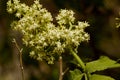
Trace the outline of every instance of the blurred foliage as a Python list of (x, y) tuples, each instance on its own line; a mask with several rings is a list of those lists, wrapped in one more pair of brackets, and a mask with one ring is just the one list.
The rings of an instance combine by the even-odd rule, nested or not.
[[(83, 56), (84, 61), (89, 61), (97, 59), (101, 55), (106, 55), (116, 60), (119, 58), (120, 58), (120, 29), (116, 29), (115, 26), (115, 18), (118, 17), (118, 14), (120, 10), (120, 0), (40, 0), (44, 7), (48, 9), (52, 14), (55, 17), (58, 12), (58, 10), (62, 8), (71, 9), (75, 11), (75, 16), (77, 20), (83, 20), (81, 21), (87, 20), (91, 26), (86, 29), (86, 30), (90, 35), (91, 39), (90, 39), (89, 43), (83, 43), (80, 45), (78, 51), (80, 53), (78, 54)], [(13, 43), (12, 42), (12, 36), (16, 36), (18, 43), (21, 47), (25, 45), (23, 45), (21, 43), (21, 36), (19, 33), (12, 31), (11, 32), (10, 24), (13, 20), (14, 19), (13, 15), (9, 15), (6, 11), (6, 2), (9, 0), (0, 0), (0, 80), (19, 80), (20, 78), (20, 72), (18, 58), (16, 49)], [(25, 71), (26, 80), (58, 80), (58, 70), (59, 66), (58, 65), (58, 61), (53, 65), (49, 65), (44, 62), (38, 62), (35, 60), (31, 59), (27, 53), (28, 53), (29, 49), (26, 48), (24, 52), (23, 58)], [(103, 72), (99, 72), (102, 74), (106, 74), (115, 78), (117, 79), (115, 80), (120, 80), (120, 70), (119, 68), (117, 69), (107, 70)], [(72, 57), (66, 57), (67, 55), (62, 56), (65, 57), (64, 65), (63, 66), (65, 70), (68, 67), (74, 70), (78, 66), (74, 66), (73, 63), (68, 63), (67, 59), (68, 60), (72, 60)], [(33, 2), (33, 0), (21, 0), (21, 2), (25, 2), (26, 4), (31, 5)], [(68, 80), (68, 79), (67, 75), (70, 74), (67, 72), (64, 77), (64, 80)]]

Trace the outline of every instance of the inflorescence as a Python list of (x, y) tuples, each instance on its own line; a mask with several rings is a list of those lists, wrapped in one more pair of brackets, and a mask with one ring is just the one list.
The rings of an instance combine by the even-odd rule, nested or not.
[(19, 31), (23, 34), (23, 38), (22, 39), (24, 44), (31, 49), (30, 56), (36, 59), (41, 61), (44, 60), (48, 62), (50, 64), (52, 64), (55, 59), (55, 55), (60, 55), (66, 51), (67, 49), (71, 48), (75, 51), (82, 41), (88, 41), (89, 39), (89, 35), (83, 30), (90, 25), (86, 22), (80, 22), (79, 20), (76, 26), (75, 21), (74, 12), (71, 10), (61, 9), (59, 12), (59, 13), (56, 18), (58, 24), (56, 25), (52, 23), (53, 19), (51, 13), (49, 12), (44, 8), (42, 6), (39, 2), (39, 0), (35, 0), (33, 5), (29, 6), (25, 5), (27, 4), (22, 3), (21, 4), (19, 0), (9, 0), (7, 4), (7, 11), (10, 13), (15, 13), (15, 16), (20, 20), (14, 21), (11, 25), (11, 27), (15, 30)]

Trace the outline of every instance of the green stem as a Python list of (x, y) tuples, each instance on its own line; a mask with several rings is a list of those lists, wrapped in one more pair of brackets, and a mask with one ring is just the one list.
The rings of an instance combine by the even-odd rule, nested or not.
[(88, 80), (87, 74), (85, 72), (85, 80)]
[(85, 67), (84, 63), (78, 55), (71, 49), (70, 50), (71, 54), (72, 54), (79, 64), (84, 71), (85, 71)]

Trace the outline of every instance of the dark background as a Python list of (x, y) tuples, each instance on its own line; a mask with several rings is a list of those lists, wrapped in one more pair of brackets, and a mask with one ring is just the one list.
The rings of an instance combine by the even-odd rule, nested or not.
[[(110, 57), (112, 59), (116, 60), (120, 59), (120, 28), (115, 28), (115, 24), (116, 22), (114, 18), (119, 17), (120, 5), (120, 0), (40, 0), (40, 3), (47, 9), (51, 12), (53, 17), (55, 17), (60, 9), (72, 9), (75, 13), (76, 20), (85, 21), (89, 22), (90, 26), (85, 30), (90, 34), (90, 40), (88, 43), (84, 43), (84, 42), (79, 46), (78, 53), (82, 58), (85, 61), (89, 61), (93, 60), (98, 59), (100, 55), (106, 55)], [(21, 39), (21, 34), (18, 33), (11, 30), (10, 23), (15, 19), (14, 15), (8, 14), (6, 10), (6, 2), (9, 0), (0, 0), (0, 80), (20, 80), (21, 78), (20, 69), (19, 65), (18, 52), (14, 44), (12, 43), (12, 39), (14, 35), (16, 36), (18, 43), (21, 47), (23, 47)], [(23, 61), (24, 65), (25, 75), (26, 80), (58, 80), (58, 69), (59, 67), (57, 59), (55, 63), (56, 64), (50, 65), (46, 64), (46, 62), (39, 62), (35, 60), (30, 58), (28, 52), (29, 54), (29, 49), (28, 49), (24, 47)], [(115, 68), (117, 69), (112, 69), (106, 70), (102, 72), (98, 72), (101, 74), (105, 74), (113, 77), (117, 79), (115, 80), (120, 80), (120, 68)], [(76, 68), (76, 66), (72, 64), (67, 63), (69, 62), (67, 61), (71, 59), (71, 57), (69, 58), (65, 53), (64, 57), (64, 61), (63, 65), (64, 69), (68, 67), (72, 69)], [(32, 4), (34, 0), (21, 0), (21, 2), (25, 2), (28, 6)], [(70, 72), (68, 71), (65, 76), (64, 80), (68, 80), (68, 76), (66, 75)]]

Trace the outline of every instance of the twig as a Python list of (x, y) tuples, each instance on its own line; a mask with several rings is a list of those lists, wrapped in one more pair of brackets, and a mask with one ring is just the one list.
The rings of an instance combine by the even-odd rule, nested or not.
[(19, 52), (18, 56), (19, 54), (19, 60), (21, 71), (22, 76), (22, 80), (26, 80), (24, 78), (24, 71), (22, 58), (22, 48), (21, 50), (17, 43), (15, 39), (13, 39), (13, 44), (14, 42), (17, 49)]
[(63, 74), (62, 61), (62, 56), (60, 56), (59, 59), (59, 67), (60, 65), (59, 70), (60, 70), (59, 75), (59, 80), (62, 80), (63, 78)]
[(66, 68), (64, 72), (61, 74), (64, 75), (69, 69), (70, 68)]

